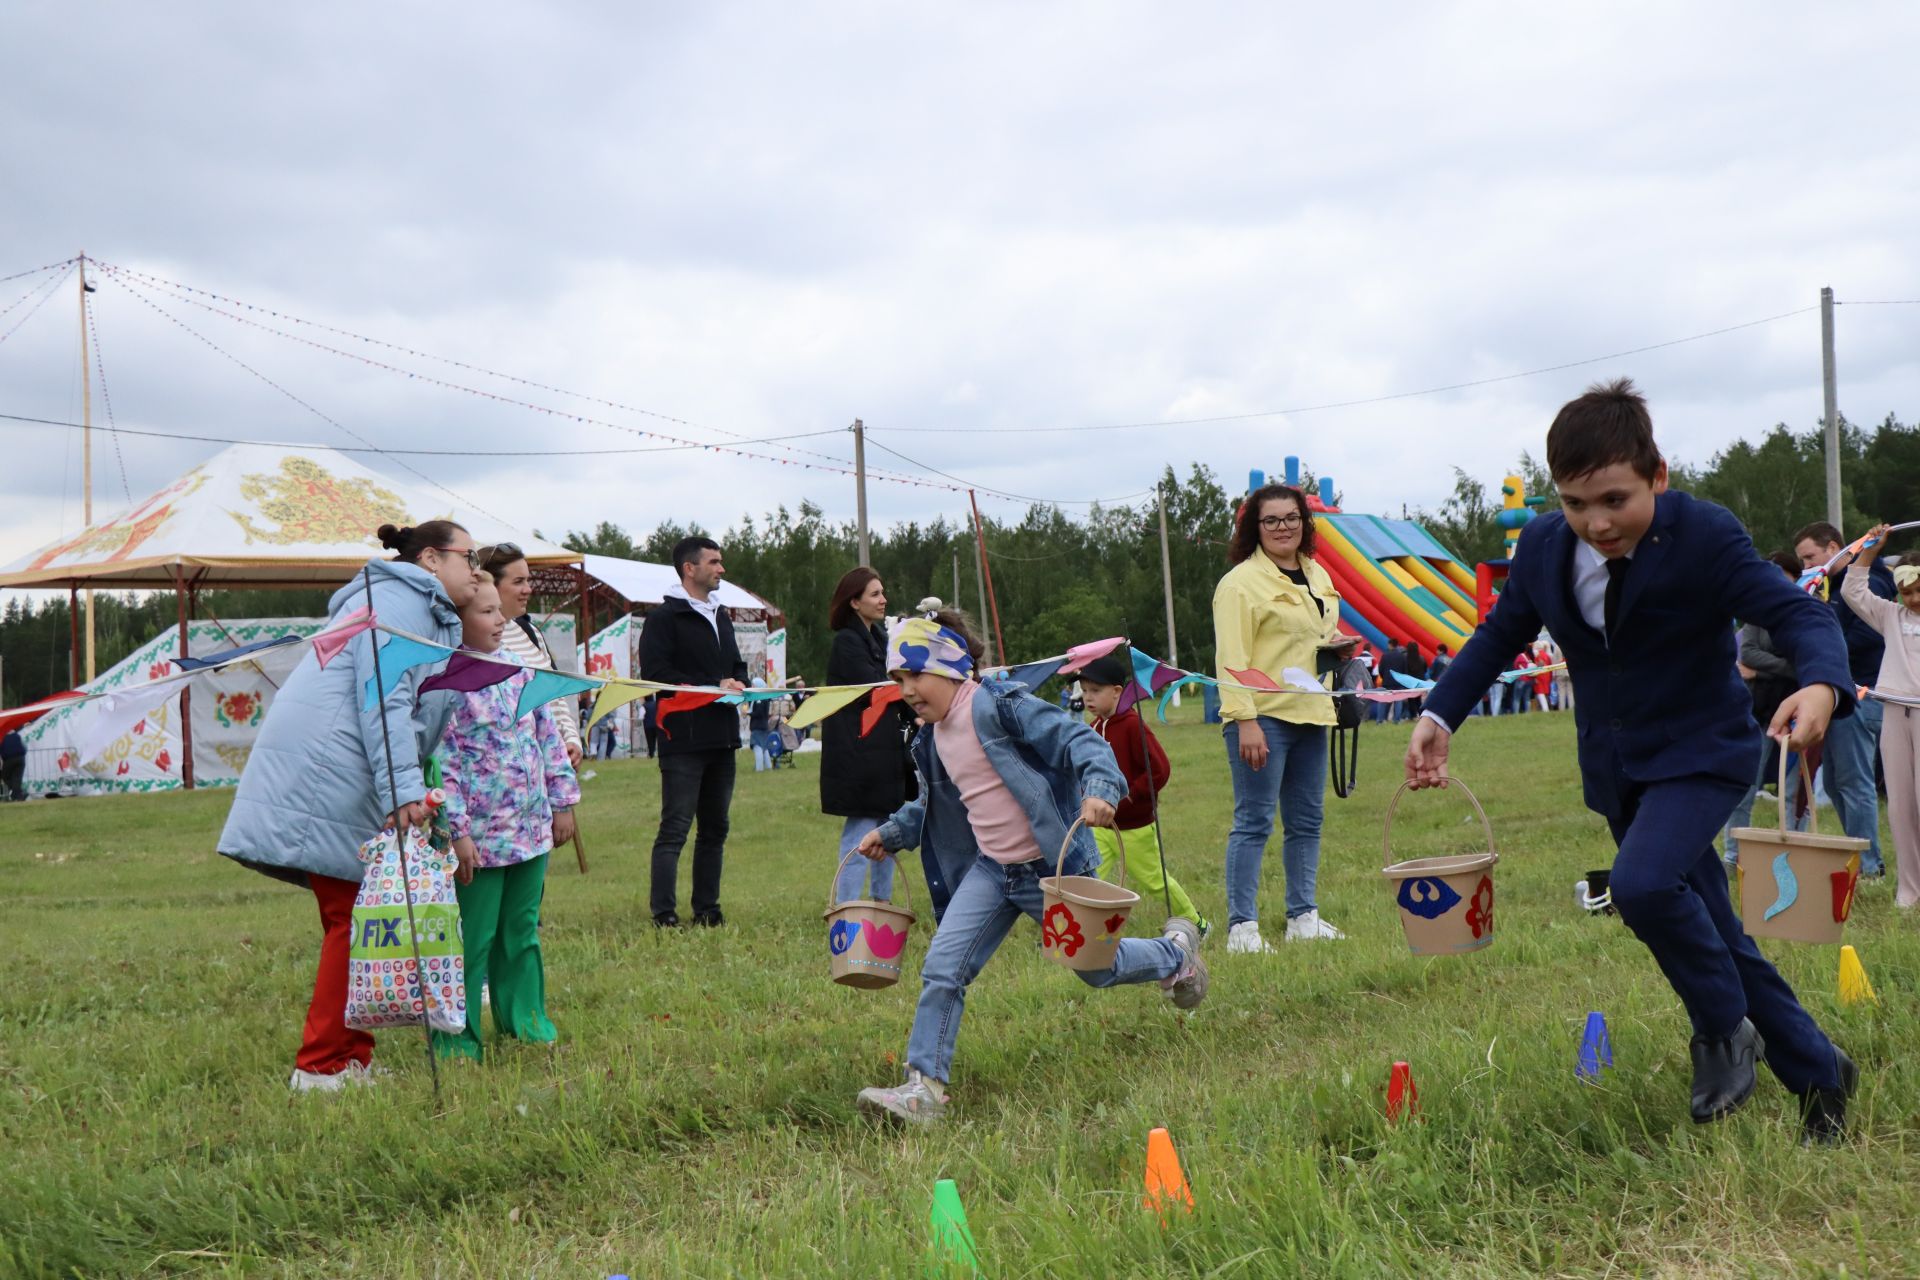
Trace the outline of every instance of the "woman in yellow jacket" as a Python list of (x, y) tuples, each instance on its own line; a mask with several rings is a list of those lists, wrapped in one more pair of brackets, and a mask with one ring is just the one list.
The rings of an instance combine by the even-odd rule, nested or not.
[(1283, 828), (1283, 862), (1286, 884), (1287, 940), (1338, 939), (1345, 935), (1320, 918), (1315, 892), (1327, 770), (1327, 731), (1336, 721), (1332, 699), (1305, 693), (1258, 693), (1235, 687), (1237, 671), (1257, 670), (1283, 686), (1287, 667), (1315, 673), (1320, 647), (1347, 643), (1337, 631), (1339, 597), (1326, 571), (1310, 558), (1316, 541), (1313, 518), (1300, 489), (1270, 483), (1251, 494), (1240, 511), (1230, 547), (1232, 567), (1217, 585), (1213, 605), (1221, 710), (1235, 796), (1234, 821), (1226, 852), (1229, 952), (1270, 952), (1259, 931), (1257, 901), (1261, 863), (1278, 807)]

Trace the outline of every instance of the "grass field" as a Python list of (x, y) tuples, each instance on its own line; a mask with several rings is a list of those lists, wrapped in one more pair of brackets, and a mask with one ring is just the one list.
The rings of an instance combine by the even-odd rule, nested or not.
[[(1835, 949), (1766, 944), (1811, 1009), (1864, 1067), (1854, 1140), (1833, 1151), (1800, 1148), (1790, 1098), (1769, 1076), (1745, 1113), (1703, 1130), (1687, 1121), (1687, 1022), (1644, 949), (1618, 924), (1574, 909), (1571, 882), (1612, 855), (1603, 824), (1581, 808), (1568, 716), (1476, 720), (1457, 742), (1454, 770), (1477, 788), (1500, 838), (1498, 941), (1472, 957), (1410, 957), (1382, 880), (1382, 824), (1406, 730), (1367, 730), (1359, 795), (1330, 805), (1319, 898), (1350, 940), (1231, 958), (1215, 934), (1210, 1001), (1182, 1018), (1150, 987), (1093, 992), (1042, 958), (1023, 924), (975, 986), (956, 1063), (950, 1124), (904, 1133), (856, 1116), (856, 1089), (897, 1079), (931, 917), (914, 926), (908, 982), (878, 993), (830, 985), (821, 918), (838, 825), (817, 812), (817, 755), (777, 774), (739, 777), (720, 930), (658, 934), (647, 925), (645, 871), (659, 788), (649, 762), (599, 764), (582, 811), (592, 874), (555, 860), (543, 932), (558, 1051), (505, 1047), (484, 1066), (447, 1069), (436, 1109), (418, 1033), (384, 1033), (378, 1057), (397, 1073), (376, 1089), (296, 1098), (285, 1087), (311, 980), (318, 930), (311, 898), (214, 855), (228, 793), (82, 800), (0, 807), (0, 1274), (26, 1276), (718, 1276), (919, 1274), (933, 1181), (955, 1178), (991, 1276), (1920, 1276), (1920, 1033), (1911, 1014), (1920, 945), (1881, 885), (1866, 887), (1849, 931), (1881, 996), (1879, 1006), (1839, 1007)], [(1223, 918), (1222, 857), (1231, 797), (1219, 731), (1189, 721), (1163, 731), (1177, 770), (1164, 807), (1169, 860), (1203, 907)], [(1403, 802), (1393, 841), (1399, 857), (1467, 849), (1478, 836), (1458, 798), (1427, 792)], [(1199, 1205), (1164, 1231), (1140, 1201), (1146, 1135), (1170, 1127)], [(1579, 1031), (1590, 1008), (1608, 1014), (1616, 1065), (1595, 1085), (1574, 1078)], [(1390, 1127), (1381, 1104), (1392, 1061), (1411, 1062), (1423, 1120)], [(1281, 881), (1276, 839), (1262, 900), (1279, 930)]]

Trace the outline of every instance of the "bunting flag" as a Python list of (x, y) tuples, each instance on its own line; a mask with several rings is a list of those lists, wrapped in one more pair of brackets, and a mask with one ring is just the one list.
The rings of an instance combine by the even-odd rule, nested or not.
[(451, 648), (390, 632), (387, 642), (378, 649), (379, 674), (382, 687), (376, 693), (372, 676), (365, 683), (366, 693), (365, 708), (371, 710), (397, 687), (407, 671), (420, 666), (444, 660), (454, 652)]
[(477, 691), (501, 682), (515, 674), (516, 668), (497, 661), (490, 661), (465, 650), (454, 654), (444, 671), (423, 681), (418, 689), (422, 693), (443, 690), (462, 693)]
[(344, 615), (334, 627), (313, 637), (314, 652), (322, 669), (342, 651), (353, 637), (376, 626), (376, 620), (369, 606), (364, 606)]
[(1156, 708), (1156, 716), (1163, 725), (1168, 723), (1167, 710), (1175, 693), (1181, 688), (1188, 685), (1201, 685), (1218, 684), (1208, 677), (1195, 673), (1185, 673), (1178, 679), (1171, 682), (1161, 691)]
[(699, 708), (718, 701), (722, 695), (718, 692), (687, 690), (667, 695), (661, 696), (656, 704), (656, 722), (662, 736), (671, 739), (671, 733), (666, 724), (668, 716), (681, 711)]
[(1062, 670), (1068, 659), (1063, 657), (1030, 663), (1004, 670), (1001, 674), (1007, 679), (1023, 686), (1031, 693), (1037, 694), (1039, 687)]
[(589, 728), (612, 712), (634, 701), (650, 696), (654, 690), (627, 682), (611, 681), (602, 686), (594, 702), (585, 727)]
[(1124, 637), (1112, 637), (1072, 647), (1068, 650), (1065, 663), (1060, 669), (1060, 674), (1068, 674), (1076, 672), (1095, 659), (1105, 656), (1127, 642)]
[(172, 659), (173, 663), (184, 672), (192, 672), (225, 665), (262, 650), (300, 643), (301, 636), (288, 634), (276, 638), (257, 642), (203, 657), (181, 657)]
[(1366, 701), (1388, 703), (1423, 698), (1430, 692), (1429, 688), (1423, 687), (1389, 690), (1380, 689), (1356, 691), (1354, 695)]
[[(583, 691), (599, 687), (599, 682), (584, 677), (543, 669), (525, 669), (530, 671), (530, 677), (521, 689), (515, 712), (516, 721), (528, 715), (536, 708), (558, 699), (576, 695)], [(512, 674), (512, 668), (507, 668), (508, 674)]]
[(1122, 714), (1142, 700), (1150, 698), (1164, 689), (1186, 678), (1188, 674), (1165, 664), (1139, 648), (1130, 648), (1130, 659), (1133, 677), (1119, 699), (1115, 714)]
[(1256, 690), (1276, 692), (1286, 691), (1263, 672), (1253, 669), (1242, 670), (1227, 668), (1228, 673), (1242, 686)]
[(151, 731), (168, 738), (175, 735), (163, 723), (167, 718), (163, 713), (191, 677), (177, 676), (107, 695), (98, 701), (98, 708), (86, 740), (78, 744), (78, 757), (83, 762), (97, 759), (125, 734), (143, 737)]
[(796, 729), (805, 728), (821, 721), (864, 697), (880, 686), (862, 686), (858, 687), (835, 687), (813, 692), (788, 720), (789, 727)]
[(898, 684), (873, 689), (868, 708), (862, 713), (860, 736), (864, 738), (873, 730), (886, 713), (889, 707), (900, 702), (902, 697), (902, 690)]
[(1292, 690), (1318, 694), (1329, 693), (1328, 689), (1313, 675), (1298, 667), (1288, 667), (1283, 669), (1282, 678)]
[(1390, 673), (1398, 684), (1404, 689), (1411, 689), (1424, 690), (1434, 688), (1436, 682), (1412, 676), (1405, 672), (1395, 670)]

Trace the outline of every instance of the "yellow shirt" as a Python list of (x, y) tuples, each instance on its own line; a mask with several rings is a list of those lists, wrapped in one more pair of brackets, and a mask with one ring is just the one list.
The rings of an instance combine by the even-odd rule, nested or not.
[[(1264, 551), (1257, 550), (1220, 579), (1212, 602), (1216, 641), (1216, 675), (1223, 681), (1235, 680), (1229, 669), (1257, 670), (1284, 686), (1283, 670), (1292, 666), (1311, 674), (1316, 673), (1318, 647), (1337, 636), (1339, 596), (1327, 572), (1309, 557), (1300, 558), (1308, 580), (1306, 590), (1282, 573)], [(1254, 693), (1224, 686), (1219, 690), (1223, 720), (1245, 720), (1264, 715), (1299, 724), (1332, 726), (1336, 721), (1332, 698), (1303, 693)], [(1313, 598), (1325, 603), (1324, 615)]]

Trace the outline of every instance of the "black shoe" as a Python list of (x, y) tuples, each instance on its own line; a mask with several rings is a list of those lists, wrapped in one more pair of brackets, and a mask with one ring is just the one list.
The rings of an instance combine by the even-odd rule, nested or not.
[(1839, 1141), (1845, 1134), (1847, 1103), (1857, 1088), (1859, 1071), (1855, 1063), (1836, 1046), (1834, 1050), (1840, 1083), (1837, 1088), (1816, 1088), (1800, 1095), (1803, 1145), (1830, 1145)]
[(1764, 1052), (1764, 1043), (1750, 1020), (1743, 1018), (1732, 1034), (1723, 1038), (1693, 1037), (1690, 1047), (1693, 1067), (1693, 1080), (1690, 1113), (1695, 1123), (1706, 1123), (1722, 1118), (1736, 1110), (1749, 1099), (1757, 1084), (1756, 1064)]
[(655, 915), (652, 920), (656, 928), (680, 928), (681, 922), (675, 911), (670, 910)]
[(721, 911), (717, 908), (713, 910), (696, 914), (693, 920), (694, 925), (707, 928), (714, 928), (723, 926), (725, 922)]

